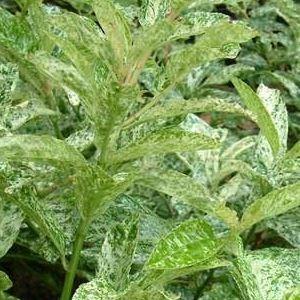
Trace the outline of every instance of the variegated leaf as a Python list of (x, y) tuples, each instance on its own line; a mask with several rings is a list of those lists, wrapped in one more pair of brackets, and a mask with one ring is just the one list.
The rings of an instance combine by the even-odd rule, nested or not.
[(52, 163), (73, 164), (79, 166), (83, 166), (86, 164), (83, 156), (74, 148), (63, 141), (54, 138), (50, 136), (26, 135), (13, 135), (0, 138), (0, 147), (2, 158), (14, 161), (34, 161), (39, 162)]
[(126, 219), (120, 224), (118, 224), (110, 230), (107, 234), (102, 246), (102, 249), (98, 261), (98, 266), (97, 277), (102, 278), (117, 291), (121, 291), (125, 289), (129, 283), (129, 275), (137, 242), (138, 227), (139, 223), (139, 219), (136, 215)]
[(7, 199), (1, 197), (0, 202), (0, 214), (1, 218), (0, 219), (0, 258), (3, 257), (12, 246), (15, 241), (17, 237), (24, 218), (22, 212), (13, 204), (7, 201)]
[(190, 266), (202, 263), (205, 264), (210, 259), (214, 258), (220, 249), (220, 245), (215, 236), (211, 227), (206, 222), (199, 220), (191, 220), (184, 222), (176, 228), (159, 242), (152, 253), (147, 264), (148, 268), (155, 269), (176, 269)]
[(113, 155), (112, 159), (115, 163), (119, 163), (125, 161), (142, 157), (148, 155), (154, 155), (167, 153), (174, 152), (180, 152), (197, 150), (204, 149), (213, 149), (219, 147), (219, 141), (215, 139), (211, 138), (206, 135), (198, 133), (189, 132), (182, 129), (176, 128), (167, 128), (150, 134), (132, 144), (120, 149)]
[(284, 155), (286, 150), (287, 136), (288, 125), (287, 120), (287, 112), (284, 103), (280, 97), (278, 90), (271, 89), (262, 84), (258, 87), (257, 94), (245, 83), (237, 78), (231, 80), (239, 93), (243, 101), (250, 110), (256, 115), (257, 123), (260, 128), (262, 133), (267, 140), (275, 157), (279, 155)]
[(156, 21), (156, 20), (163, 19), (167, 13), (169, 9), (170, 1), (168, 0), (143, 0), (142, 2), (141, 15), (139, 19), (140, 23), (144, 26), (149, 26), (153, 25)]
[(259, 299), (270, 300), (282, 300), (286, 292), (300, 283), (300, 264), (300, 251), (298, 250), (283, 249), (277, 248), (271, 248), (255, 251), (247, 252), (242, 256), (238, 257), (234, 263), (234, 269), (231, 271), (244, 299), (255, 300)]
[(173, 117), (190, 113), (213, 112), (218, 112), (231, 113), (241, 115), (247, 117), (251, 119), (254, 118), (250, 112), (246, 110), (237, 103), (231, 102), (221, 99), (210, 98), (196, 99), (186, 100), (176, 99), (172, 101), (170, 100), (163, 104), (158, 105), (147, 111), (141, 116), (137, 123), (144, 122), (161, 118)]
[(248, 207), (245, 210), (241, 222), (241, 230), (244, 230), (261, 221), (265, 219), (271, 218), (284, 213), (291, 209), (295, 208), (300, 205), (300, 200), (299, 196), (300, 190), (300, 182), (272, 191), (263, 197), (256, 200)]

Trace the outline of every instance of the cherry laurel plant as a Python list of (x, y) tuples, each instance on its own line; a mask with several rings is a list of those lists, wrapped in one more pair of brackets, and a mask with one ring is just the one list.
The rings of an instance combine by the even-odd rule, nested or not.
[[(60, 261), (66, 273), (60, 300), (113, 299), (237, 299), (262, 300), (296, 299), (300, 289), (300, 253), (298, 249), (273, 247), (252, 251), (247, 244), (259, 226), (270, 226), (281, 233), (279, 215), (284, 225), (284, 217), (300, 206), (300, 142), (287, 151), (288, 117), (286, 106), (279, 92), (260, 81), (256, 91), (237, 76), (240, 72), (226, 70), (208, 78), (206, 84), (214, 84), (225, 79), (232, 83), (230, 92), (215, 93), (206, 88), (206, 93), (190, 96), (179, 92), (183, 82), (189, 80), (191, 86), (197, 81), (191, 72), (200, 67), (213, 65), (224, 59), (232, 60), (261, 33), (245, 22), (232, 20), (225, 14), (209, 11), (195, 1), (181, 0), (144, 0), (140, 6), (118, 4), (110, 0), (67, 1), (83, 14), (79, 14), (38, 0), (18, 1), (17, 13), (0, 7), (0, 108), (1, 116), (0, 159), (0, 257), (4, 257), (14, 244), (30, 250), (49, 263)], [(227, 275), (223, 286), (215, 280), (211, 291), (202, 297), (200, 289), (194, 298), (183, 297), (181, 292), (172, 285), (179, 278), (202, 273), (202, 287), (217, 272)], [(246, 120), (257, 129), (252, 135), (236, 138), (224, 126), (212, 127), (208, 119), (198, 117), (203, 113)], [(0, 299), (16, 299), (6, 291), (13, 285), (7, 274), (0, 270)], [(170, 220), (155, 213), (153, 207), (159, 203), (175, 217)], [(74, 283), (76, 275), (86, 281), (75, 290)], [(289, 86), (280, 74), (271, 74)], [(255, 71), (248, 66), (246, 72)]]

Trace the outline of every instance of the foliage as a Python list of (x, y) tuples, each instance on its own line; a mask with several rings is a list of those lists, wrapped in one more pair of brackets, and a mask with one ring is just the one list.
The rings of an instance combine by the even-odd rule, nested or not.
[[(299, 78), (300, 6), (291, 0), (243, 1), (216, 0), (212, 1), (158, 0), (83, 0), (45, 1), (5, 0), (0, 5), (0, 253), (0, 299), (15, 299), (20, 296), (13, 286), (14, 279), (7, 270), (5, 261), (21, 255), (27, 262), (33, 259), (43, 264), (59, 266), (66, 273), (60, 300), (141, 299), (234, 299), (263, 300), (298, 299), (300, 283), (299, 249), (300, 163), (300, 83)], [(62, 283), (53, 276), (48, 282)]]

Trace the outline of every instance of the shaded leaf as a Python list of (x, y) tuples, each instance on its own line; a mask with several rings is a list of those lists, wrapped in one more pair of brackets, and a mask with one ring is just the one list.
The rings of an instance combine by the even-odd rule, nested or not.
[(291, 245), (295, 247), (300, 248), (300, 234), (299, 236), (300, 228), (300, 208), (297, 208), (282, 215), (278, 216), (275, 218), (271, 219), (266, 222), (266, 226), (276, 231), (278, 234), (280, 236), (290, 243)]
[(51, 212), (46, 213), (45, 209), (44, 209), (42, 204), (37, 197), (33, 190), (23, 188), (17, 195), (13, 195), (14, 192), (13, 188), (7, 187), (4, 192), (5, 192), (8, 198), (22, 210), (28, 219), (35, 223), (36, 229), (39, 233), (48, 237), (63, 257), (65, 253), (65, 233), (61, 230), (57, 220), (52, 216)]
[(7, 290), (12, 287), (12, 283), (8, 276), (4, 273), (5, 272), (0, 271), (0, 296), (2, 296), (1, 292)]
[(7, 203), (6, 199), (1, 199), (0, 202), (0, 254), (0, 258), (4, 256), (14, 243), (17, 237), (24, 218), (20, 210), (14, 205), (10, 203)]

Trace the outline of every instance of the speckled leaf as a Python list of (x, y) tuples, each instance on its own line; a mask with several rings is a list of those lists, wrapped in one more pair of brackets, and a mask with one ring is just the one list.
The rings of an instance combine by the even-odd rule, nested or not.
[(223, 67), (220, 72), (219, 70), (208, 77), (203, 84), (206, 85), (217, 85), (226, 84), (230, 81), (233, 76), (238, 76), (249, 73), (249, 72), (253, 72), (255, 69), (254, 67), (243, 64), (238, 63), (236, 64), (235, 64)]
[(102, 278), (117, 291), (124, 290), (129, 282), (129, 274), (137, 242), (139, 218), (136, 216), (131, 216), (133, 217), (125, 219), (121, 224), (118, 224), (108, 232), (103, 243), (101, 252), (99, 256), (97, 276)]
[(244, 300), (245, 299), (254, 300), (260, 299), (267, 300), (282, 300), (287, 291), (300, 283), (300, 251), (298, 250), (283, 249), (277, 248), (269, 248), (245, 253), (244, 255), (236, 259), (234, 263), (235, 267), (232, 271), (233, 276), (236, 281)]
[(257, 123), (266, 139), (267, 139), (275, 156), (280, 155), (284, 155), (286, 148), (288, 124), (287, 123), (287, 112), (284, 103), (279, 95), (279, 91), (271, 89), (262, 84), (259, 87), (256, 94), (248, 85), (239, 79), (235, 78), (231, 80), (239, 93), (243, 101), (246, 105), (257, 117)]
[(179, 172), (169, 170), (171, 171), (159, 172), (149, 172), (143, 176), (143, 177), (138, 183), (179, 199), (192, 206), (203, 211), (210, 212), (213, 210), (214, 201), (206, 187), (202, 185), (198, 182), (192, 178)]
[(16, 88), (17, 82), (19, 78), (19, 74), (17, 66), (11, 63), (7, 63), (5, 64), (0, 64), (0, 106), (2, 109), (2, 106), (10, 102), (11, 100), (11, 95), (15, 88)]
[(157, 20), (164, 18), (169, 9), (169, 0), (143, 0), (142, 3), (141, 11), (141, 15), (139, 19), (140, 23), (144, 26), (149, 26), (153, 25), (156, 21)]
[(196, 43), (196, 44), (171, 56), (166, 67), (166, 72), (170, 81), (173, 83), (178, 82), (184, 78), (192, 68), (194, 68), (204, 63), (223, 58), (235, 58), (239, 51), (239, 43), (245, 42), (255, 36), (255, 32), (244, 25), (232, 23), (223, 22), (207, 29), (205, 33)]
[(271, 218), (284, 213), (291, 209), (295, 208), (300, 205), (300, 199), (299, 195), (300, 191), (300, 182), (272, 191), (263, 197), (256, 200), (245, 210), (241, 221), (241, 225), (242, 231), (250, 227), (256, 223), (268, 218)]
[(111, 45), (116, 57), (121, 65), (124, 61), (122, 60), (125, 58), (132, 43), (132, 39), (130, 30), (129, 25), (121, 10), (116, 7), (112, 0), (103, 1), (99, 0), (93, 0), (93, 8), (101, 27), (103, 30)]
[(256, 136), (248, 136), (246, 137), (241, 139), (231, 145), (226, 149), (224, 151), (222, 154), (222, 155), (221, 159), (224, 160), (231, 159), (229, 160), (235, 159), (241, 154), (254, 146), (256, 142)]
[(219, 147), (219, 141), (215, 139), (209, 137), (203, 134), (190, 132), (177, 128), (168, 128), (153, 133), (148, 135), (134, 143), (126, 147), (122, 148), (116, 152), (112, 159), (115, 162), (120, 162), (128, 160), (135, 159), (142, 157), (146, 155), (152, 155), (168, 153), (173, 152), (183, 152), (204, 149), (214, 149)]
[(260, 188), (263, 194), (267, 193), (272, 190), (272, 185), (269, 179), (269, 178), (255, 170), (248, 164), (242, 161), (243, 160), (231, 159), (233, 160), (228, 159), (224, 159), (224, 161), (217, 175), (216, 182), (220, 182), (225, 178), (230, 175), (237, 172), (243, 177), (248, 179)]
[(167, 118), (190, 113), (213, 112), (217, 112), (232, 113), (244, 116), (250, 118), (254, 117), (250, 112), (246, 110), (237, 103), (231, 102), (226, 100), (209, 97), (208, 98), (198, 99), (185, 100), (179, 99), (175, 99), (164, 104), (158, 105), (151, 109), (146, 112), (141, 117), (138, 122), (143, 122), (153, 120), (160, 118)]
[(55, 163), (72, 164), (76, 165), (81, 166), (85, 164), (85, 160), (83, 156), (74, 148), (63, 141), (54, 138), (50, 136), (26, 135), (13, 135), (0, 138), (0, 149), (2, 158), (15, 161), (34, 161)]
[(143, 279), (142, 284), (147, 286), (152, 285), (162, 285), (171, 281), (176, 278), (207, 270), (223, 267), (229, 266), (230, 262), (225, 260), (219, 259), (214, 257), (204, 262), (199, 263), (191, 266), (181, 268), (167, 269), (148, 269)]
[(29, 121), (35, 118), (42, 116), (53, 116), (58, 114), (56, 112), (52, 110), (47, 108), (40, 103), (36, 101), (25, 101), (13, 107), (11, 107), (9, 111), (5, 121), (6, 121), (8, 127), (12, 130), (17, 130)]
[[(113, 177), (110, 176), (104, 171), (100, 168), (90, 166), (83, 169), (79, 172), (75, 178), (77, 199), (80, 215), (85, 219), (91, 220), (95, 217), (100, 215), (106, 211), (109, 206), (118, 196), (126, 191), (130, 185), (132, 185), (135, 179), (135, 174), (121, 173), (117, 174)], [(89, 181), (89, 185), (85, 184)]]
[(187, 267), (203, 262), (204, 264), (208, 259), (212, 259), (218, 251), (220, 246), (217, 241), (212, 229), (206, 222), (199, 220), (190, 220), (183, 223), (177, 227), (157, 244), (150, 257), (147, 266), (152, 269), (171, 269)]
[(72, 298), (72, 300), (108, 300), (106, 299), (116, 300), (118, 299), (117, 294), (112, 288), (110, 288), (108, 284), (104, 282), (104, 283), (99, 280), (95, 279), (87, 283), (81, 284), (77, 289), (75, 293)]
[(14, 189), (9, 187), (5, 189), (4, 193), (6, 193), (7, 197), (23, 211), (26, 217), (30, 219), (35, 225), (35, 228), (39, 233), (48, 237), (61, 255), (64, 256), (65, 252), (65, 235), (59, 226), (57, 221), (51, 214), (51, 212), (46, 213), (41, 202), (37, 197), (36, 193), (29, 189), (24, 189), (16, 195), (14, 195)]
[(0, 258), (4, 256), (11, 247), (15, 241), (17, 237), (24, 218), (20, 210), (13, 204), (6, 201), (6, 199), (0, 199)]
[(300, 208), (296, 208), (296, 209), (272, 219), (271, 219), (266, 222), (266, 226), (276, 231), (278, 234), (280, 236), (290, 243), (291, 245), (295, 247), (300, 248), (300, 234), (299, 236), (300, 228)]
[(136, 83), (144, 67), (152, 52), (166, 43), (169, 42), (177, 27), (171, 22), (167, 20), (162, 20), (157, 22), (152, 26), (144, 28), (137, 33), (134, 40), (132, 47), (128, 56), (127, 71), (126, 78), (125, 82), (131, 84)]
[[(113, 54), (103, 33), (96, 23), (88, 18), (72, 13), (64, 11), (56, 14), (47, 14), (43, 12), (43, 17), (45, 20), (41, 23), (40, 38), (47, 38), (48, 43), (57, 45), (71, 61), (77, 69), (80, 72), (84, 74), (87, 80), (101, 82), (105, 81), (108, 70), (112, 68), (113, 62)], [(101, 76), (96, 74), (101, 73)]]
[(68, 136), (68, 137), (65, 141), (70, 145), (80, 151), (84, 151), (85, 150), (92, 145), (95, 137), (94, 131), (93, 130), (89, 128), (86, 128), (79, 131), (77, 131)]
[(86, 108), (89, 115), (92, 115), (92, 109), (93, 98), (95, 91), (95, 87), (90, 81), (85, 79), (83, 75), (72, 65), (61, 61), (58, 59), (43, 53), (39, 53), (32, 57), (30, 61), (36, 69), (39, 72), (51, 80), (53, 85), (65, 88), (66, 87), (76, 93), (81, 99)]
[(193, 35), (199, 35), (204, 33), (210, 27), (217, 24), (221, 23), (225, 21), (229, 21), (229, 17), (226, 15), (218, 13), (214, 13), (199, 11), (192, 11), (182, 16), (174, 34), (173, 33), (172, 39), (187, 38)]

